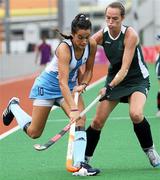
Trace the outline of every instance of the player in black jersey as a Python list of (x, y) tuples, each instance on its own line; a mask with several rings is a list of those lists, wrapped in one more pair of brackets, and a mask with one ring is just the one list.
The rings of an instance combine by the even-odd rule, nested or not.
[(139, 39), (137, 34), (133, 28), (124, 26), (122, 23), (125, 17), (125, 9), (123, 5), (119, 2), (113, 2), (106, 7), (105, 16), (107, 27), (99, 31), (92, 36), (96, 40), (97, 44), (103, 46), (106, 55), (110, 63), (108, 75), (105, 86), (100, 92), (104, 96), (97, 107), (96, 114), (91, 124), (87, 130), (87, 141), (86, 156), (86, 160), (89, 160), (93, 155), (95, 149), (99, 140), (101, 131), (106, 121), (113, 109), (117, 106), (119, 102), (127, 102), (129, 105), (129, 114), (133, 124), (133, 128), (136, 135), (143, 151), (145, 152), (152, 166), (155, 167), (160, 166), (160, 157), (156, 151), (153, 142), (150, 126), (146, 118), (143, 113), (146, 100), (150, 85), (149, 80), (149, 73), (145, 62), (143, 56), (139, 43)]

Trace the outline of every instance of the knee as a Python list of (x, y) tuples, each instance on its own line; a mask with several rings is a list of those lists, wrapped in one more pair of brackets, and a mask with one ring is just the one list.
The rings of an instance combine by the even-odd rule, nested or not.
[(131, 119), (134, 123), (138, 123), (142, 121), (143, 119), (143, 113), (139, 111), (137, 111), (133, 110), (135, 111), (130, 111), (130, 115)]
[(102, 121), (99, 119), (95, 118), (92, 123), (91, 125), (92, 127), (93, 128), (97, 130), (101, 130), (102, 129), (104, 125)]
[(27, 132), (28, 136), (33, 139), (36, 139), (40, 137), (42, 133), (43, 132), (37, 131), (39, 130), (34, 130), (28, 129)]

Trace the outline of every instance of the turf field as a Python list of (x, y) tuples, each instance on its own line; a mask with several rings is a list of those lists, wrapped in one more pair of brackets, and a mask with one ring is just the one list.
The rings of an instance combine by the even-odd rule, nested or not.
[[(62, 129), (68, 122), (67, 118), (61, 110), (57, 109), (50, 114), (45, 130), (41, 138), (34, 140), (29, 139), (23, 132), (19, 130), (0, 141), (0, 180), (30, 180), (28, 179), (36, 180), (50, 180), (54, 179), (58, 180), (85, 179), (89, 179), (94, 178), (94, 180), (124, 180), (128, 179), (133, 180), (160, 180), (160, 169), (155, 169), (151, 167), (145, 155), (142, 151), (134, 134), (131, 122), (128, 115), (128, 104), (119, 104), (112, 114), (103, 130), (101, 137), (101, 140), (95, 152), (94, 157), (90, 163), (95, 167), (100, 168), (102, 172), (98, 176), (92, 177), (74, 177), (65, 170), (65, 163), (68, 135), (67, 134), (59, 141), (46, 151), (38, 152), (33, 149), (33, 145), (36, 143), (43, 143)], [(151, 88), (145, 108), (145, 114), (150, 123), (153, 135), (154, 142), (157, 149), (160, 153), (160, 119), (155, 117), (156, 109), (156, 94), (158, 89), (158, 85), (154, 69), (154, 65), (149, 65), (149, 69), (151, 76)], [(101, 83), (91, 89), (84, 94), (85, 104), (88, 104), (97, 96), (99, 89), (104, 85)], [(95, 107), (89, 112), (87, 114), (87, 124), (89, 124), (95, 112)]]

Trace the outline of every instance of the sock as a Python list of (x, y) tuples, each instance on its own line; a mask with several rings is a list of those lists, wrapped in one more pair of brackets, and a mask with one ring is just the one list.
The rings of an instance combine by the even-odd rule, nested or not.
[(153, 146), (153, 142), (152, 137), (150, 126), (148, 122), (144, 116), (144, 120), (141, 123), (137, 124), (133, 124), (134, 126), (134, 132), (135, 132), (141, 146), (144, 151)]
[(18, 124), (22, 130), (23, 130), (26, 124), (30, 123), (32, 118), (31, 119), (31, 115), (30, 117), (26, 112), (24, 112), (18, 104), (11, 104), (10, 107), (11, 112), (13, 113), (16, 119)]
[(91, 162), (92, 156), (86, 156), (85, 154), (85, 163), (89, 164), (90, 160)]
[(158, 92), (157, 95), (157, 107), (159, 111), (160, 109), (160, 92)]
[(86, 133), (84, 128), (80, 127), (76, 127), (75, 132), (74, 148), (73, 158), (74, 160), (74, 166), (76, 167), (80, 167), (80, 162), (84, 162), (85, 161), (84, 157), (85, 158), (86, 140)]
[(102, 131), (98, 130), (93, 129), (90, 125), (86, 131), (87, 135), (87, 143), (85, 155), (87, 157), (92, 157), (96, 147), (100, 138), (100, 134), (101, 132)]
[(27, 130), (31, 123), (32, 122), (29, 122), (26, 124), (25, 125), (23, 128), (24, 131), (27, 135)]

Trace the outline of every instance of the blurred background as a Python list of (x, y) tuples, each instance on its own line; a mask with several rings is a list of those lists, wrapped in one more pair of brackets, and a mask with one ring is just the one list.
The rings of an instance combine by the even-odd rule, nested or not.
[[(91, 19), (93, 24), (93, 33), (99, 29), (104, 26), (104, 10), (108, 3), (113, 2), (110, 0), (46, 0), (34, 0), (36, 1), (28, 0), (19, 1), (17, 0), (0, 0), (0, 31), (1, 49), (1, 53), (15, 53), (26, 52), (27, 48), (31, 50), (28, 46), (29, 44), (33, 44), (33, 45), (39, 41), (41, 35), (45, 34), (49, 40), (57, 39), (56, 34), (53, 30), (55, 28), (59, 28), (64, 31), (70, 30), (70, 22), (77, 13), (80, 12), (86, 13)], [(160, 28), (159, 12), (160, 2), (159, 0), (119, 0), (125, 5), (127, 12), (126, 17), (125, 24), (133, 26), (137, 31), (140, 35), (142, 44), (147, 45), (152, 45), (156, 44), (154, 36), (159, 32)]]
[[(9, 79), (7, 78), (16, 77), (20, 74), (29, 74), (36, 71), (38, 67), (35, 64), (33, 60), (35, 55), (34, 51), (36, 46), (40, 42), (43, 35), (47, 38), (47, 42), (51, 45), (53, 53), (54, 52), (59, 42), (59, 37), (54, 29), (57, 28), (61, 31), (65, 33), (70, 33), (70, 24), (75, 15), (81, 12), (86, 13), (90, 18), (92, 22), (93, 26), (93, 33), (105, 26), (104, 13), (106, 7), (108, 3), (113, 2), (113, 0), (34, 0), (36, 1), (29, 0), (25, 0), (21, 1), (17, 0), (0, 0), (0, 67), (0, 80)], [(139, 34), (141, 43), (143, 46), (143, 50), (146, 60), (150, 62), (154, 61), (156, 55), (159, 50), (158, 42), (155, 37), (160, 31), (160, 13), (159, 9), (160, 5), (160, 0), (118, 0), (123, 3), (126, 8), (126, 17), (124, 24), (129, 26), (133, 26)], [(17, 63), (25, 64), (25, 69), (21, 68), (20, 72), (13, 72), (14, 66), (17, 66)]]

